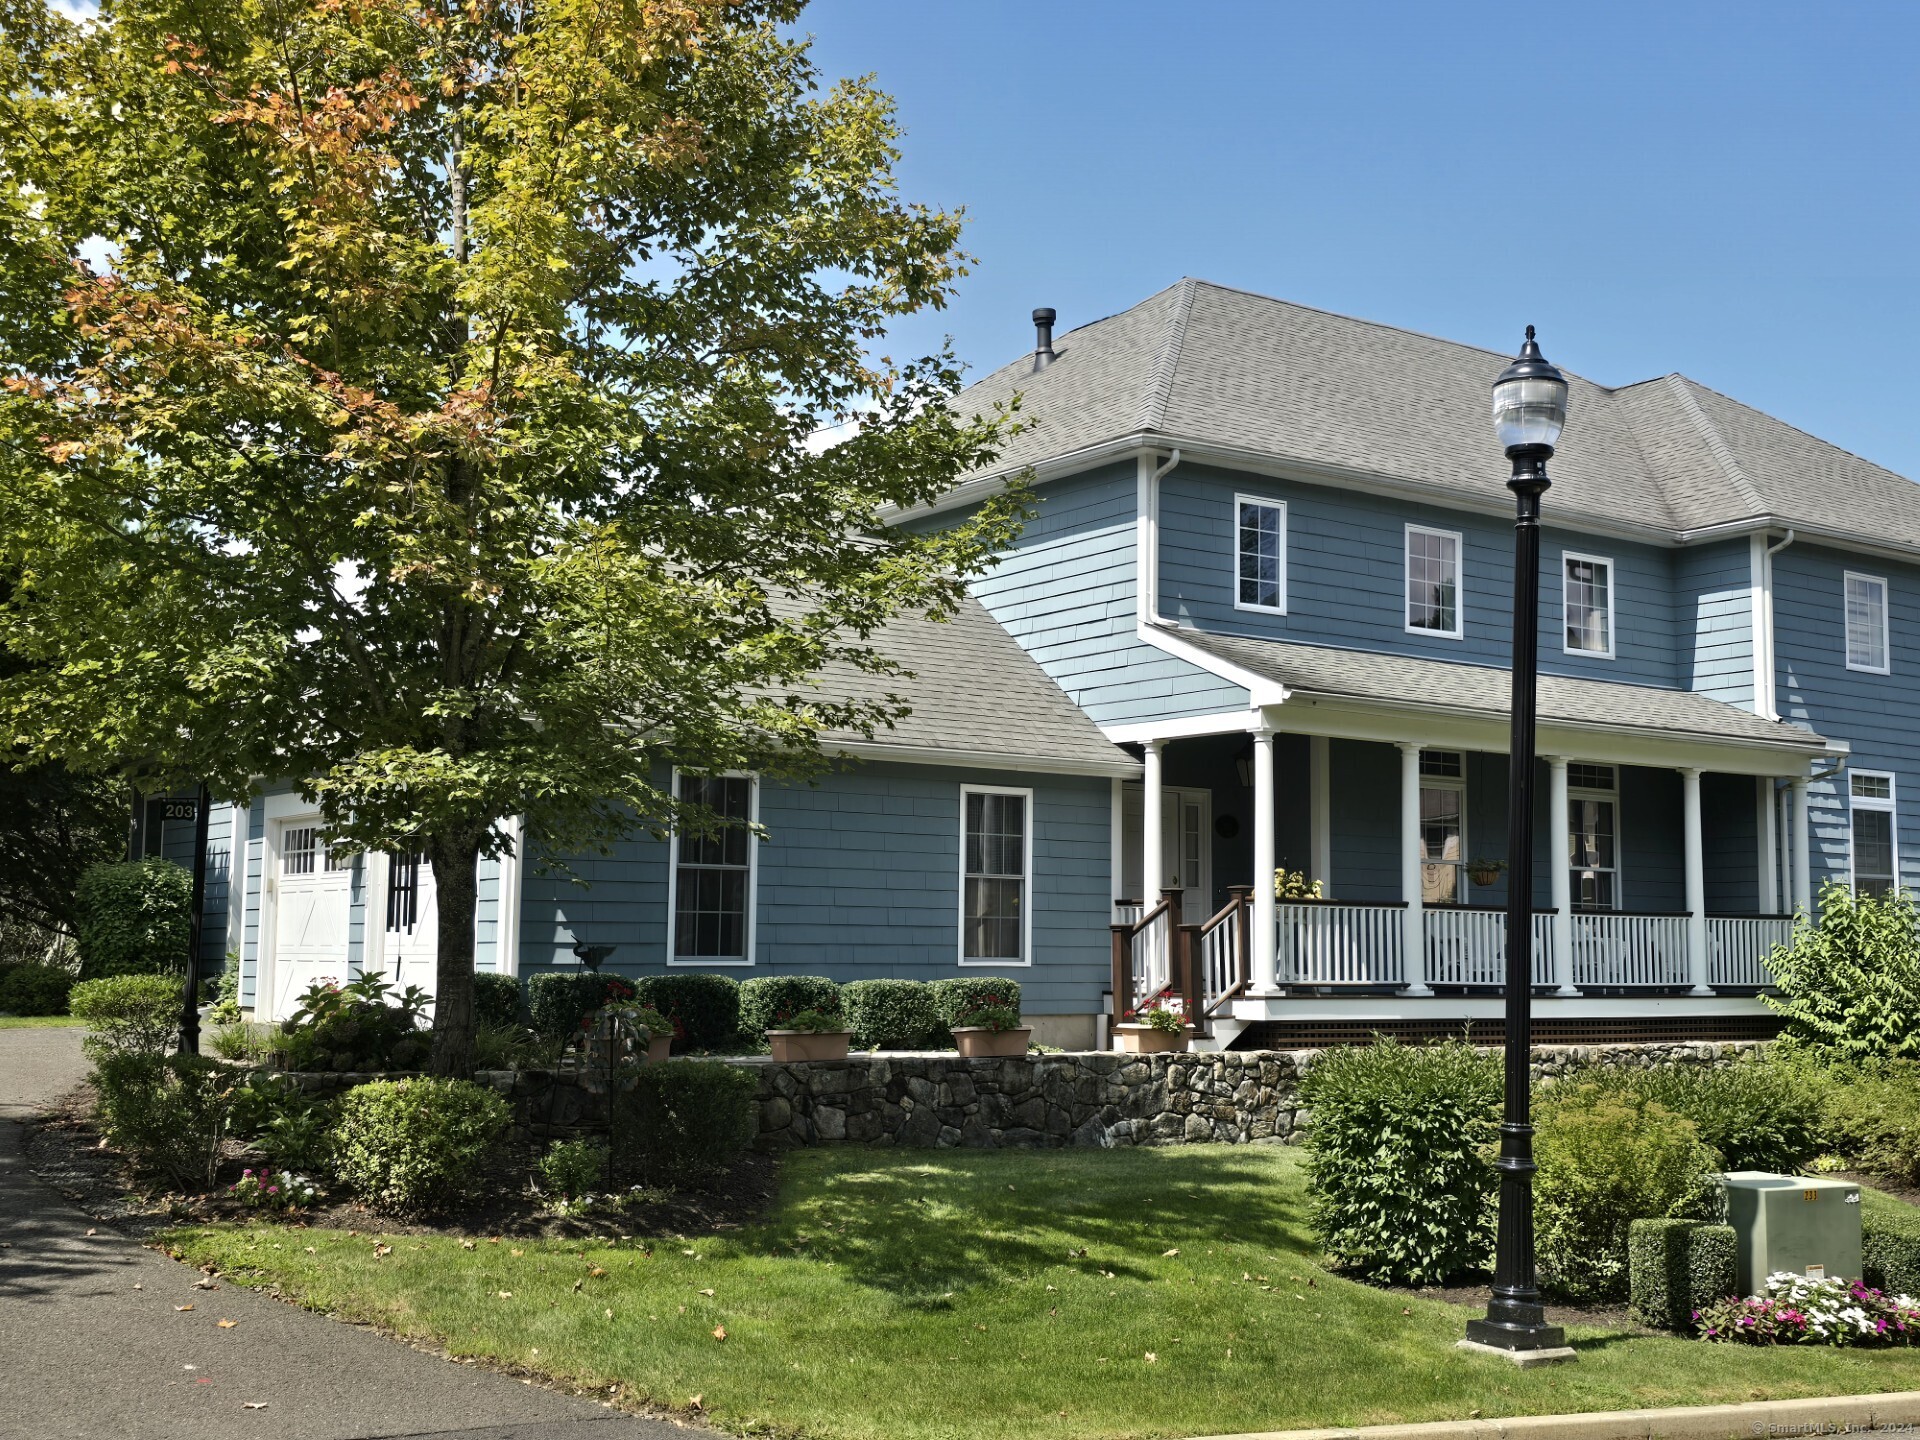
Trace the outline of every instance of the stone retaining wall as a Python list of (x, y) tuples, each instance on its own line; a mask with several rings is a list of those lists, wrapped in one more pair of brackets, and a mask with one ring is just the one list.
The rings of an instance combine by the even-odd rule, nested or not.
[[(844, 1061), (794, 1065), (750, 1056), (726, 1061), (758, 1072), (758, 1147), (770, 1150), (825, 1143), (941, 1147), (1098, 1146), (1195, 1143), (1293, 1143), (1305, 1132), (1311, 1116), (1297, 1101), (1298, 1081), (1322, 1051), (1231, 1052), (1144, 1056), (1099, 1052), (1051, 1053), (1016, 1059), (962, 1059), (952, 1052), (853, 1055)], [(516, 1140), (542, 1142), (606, 1129), (606, 1100), (587, 1091), (571, 1071), (482, 1072), (476, 1079), (500, 1092), (514, 1107)], [(1660, 1064), (1723, 1065), (1764, 1042), (1534, 1047), (1531, 1067), (1536, 1078), (1554, 1082), (1590, 1067), (1645, 1068)], [(293, 1078), (308, 1091), (328, 1094), (379, 1076), (306, 1073)]]

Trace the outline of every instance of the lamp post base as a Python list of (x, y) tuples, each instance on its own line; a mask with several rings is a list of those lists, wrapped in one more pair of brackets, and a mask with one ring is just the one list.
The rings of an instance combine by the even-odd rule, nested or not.
[(1506, 1359), (1521, 1369), (1578, 1361), (1578, 1353), (1565, 1345), (1544, 1349), (1512, 1350), (1467, 1339), (1456, 1341), (1456, 1348)]
[(1466, 1329), (1466, 1342), (1502, 1351), (1521, 1352), (1566, 1348), (1563, 1328), (1545, 1323), (1543, 1307), (1537, 1304), (1518, 1303), (1507, 1306), (1503, 1318), (1481, 1318), (1469, 1320)]

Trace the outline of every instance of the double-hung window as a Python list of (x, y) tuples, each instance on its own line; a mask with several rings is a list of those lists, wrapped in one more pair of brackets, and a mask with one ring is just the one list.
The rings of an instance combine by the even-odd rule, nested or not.
[(1456, 904), (1465, 902), (1464, 867), (1467, 858), (1465, 846), (1465, 792), (1464, 757), (1460, 751), (1422, 751), (1419, 758), (1420, 804), (1421, 888), (1423, 904)]
[(700, 776), (678, 775), (678, 797), (688, 805), (704, 806), (718, 821), (706, 833), (674, 832), (670, 930), (672, 963), (752, 964), (752, 921), (754, 886), (754, 836), (749, 826), (755, 818), (755, 779), (740, 775)]
[(1853, 770), (1849, 776), (1852, 872), (1852, 885), (1857, 894), (1886, 895), (1898, 887), (1897, 820), (1895, 806), (1895, 780), (1892, 774)]
[(1573, 763), (1568, 771), (1570, 828), (1568, 847), (1573, 909), (1578, 912), (1610, 911), (1619, 908), (1619, 824), (1617, 768), (1610, 765)]
[(1241, 495), (1236, 497), (1237, 562), (1235, 608), (1286, 613), (1286, 571), (1287, 515), (1285, 503)]
[(1609, 659), (1614, 657), (1614, 611), (1611, 560), (1567, 552), (1563, 553), (1563, 595), (1564, 653), (1583, 654)]
[(1026, 790), (962, 787), (960, 964), (1029, 964), (1032, 831), (1032, 793)]
[(1885, 674), (1890, 672), (1887, 581), (1883, 578), (1849, 572), (1844, 577), (1845, 595), (1846, 667), (1851, 670)]
[(1463, 634), (1461, 604), (1462, 535), (1458, 532), (1445, 531), (1409, 524), (1406, 528), (1406, 630), (1460, 639)]

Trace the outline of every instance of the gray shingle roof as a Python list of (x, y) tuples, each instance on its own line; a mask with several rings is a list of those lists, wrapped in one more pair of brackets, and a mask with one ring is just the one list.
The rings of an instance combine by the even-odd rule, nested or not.
[[(981, 379), (965, 397), (980, 406), (1021, 392), (1030, 429), (1012, 441), (995, 468), (1037, 463), (1136, 434), (1236, 448), (1271, 460), (1390, 476), (1446, 499), (1504, 497), (1502, 468), (1488, 429), (1489, 386), (1510, 356), (1188, 278), (1119, 314), (1067, 332), (1056, 341), (1058, 360), (1036, 375), (1026, 356)], [(1920, 488), (1894, 473), (1677, 375), (1610, 390), (1571, 374), (1570, 418), (1565, 447), (1553, 462), (1552, 508), (1559, 514), (1676, 533), (1761, 517), (1831, 533), (1841, 524), (1864, 540), (1920, 546)]]
[[(1184, 630), (1178, 633), (1183, 642), (1307, 696), (1418, 705), (1504, 717), (1509, 707), (1509, 676), (1506, 670), (1456, 662)], [(1825, 740), (1804, 727), (1768, 720), (1730, 704), (1694, 692), (1542, 674), (1538, 682), (1537, 701), (1540, 720), (1587, 724), (1597, 722), (1690, 737), (1788, 746), (1802, 751), (1823, 747)]]
[(910, 670), (911, 676), (875, 676), (842, 662), (827, 666), (816, 676), (818, 694), (834, 700), (880, 700), (891, 693), (912, 707), (892, 728), (877, 729), (870, 743), (853, 733), (831, 732), (822, 739), (823, 748), (872, 746), (916, 760), (1003, 758), (1010, 769), (1065, 773), (1131, 773), (1138, 764), (1110, 741), (1003, 628), (973, 598), (967, 598), (949, 622), (932, 622), (919, 615), (904, 615), (875, 630), (870, 643), (878, 653)]

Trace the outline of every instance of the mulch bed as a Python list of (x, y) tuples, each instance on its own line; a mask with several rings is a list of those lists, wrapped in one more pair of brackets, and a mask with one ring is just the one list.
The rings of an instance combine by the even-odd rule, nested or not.
[(573, 1239), (618, 1238), (655, 1234), (694, 1237), (735, 1231), (767, 1214), (778, 1188), (777, 1159), (749, 1152), (721, 1173), (695, 1181), (647, 1186), (615, 1212), (560, 1216), (548, 1212), (526, 1181), (533, 1155), (509, 1152), (499, 1180), (467, 1208), (425, 1220), (402, 1221), (349, 1200), (282, 1215), (241, 1205), (225, 1193), (245, 1168), (267, 1162), (238, 1145), (229, 1145), (213, 1194), (166, 1193), (142, 1182), (119, 1152), (106, 1147), (92, 1120), (92, 1088), (83, 1085), (22, 1131), (23, 1151), (32, 1171), (93, 1218), (135, 1233), (175, 1223), (237, 1222), (278, 1218), (323, 1228), (378, 1230), (383, 1233)]
[[(1548, 1303), (1545, 1307), (1546, 1320), (1549, 1324), (1598, 1328), (1627, 1333), (1652, 1335), (1669, 1333), (1643, 1325), (1623, 1302), (1588, 1302), (1584, 1303)], [(1466, 1316), (1484, 1315), (1491, 1298), (1490, 1280), (1479, 1283), (1429, 1287), (1383, 1287), (1391, 1292), (1446, 1302), (1461, 1307)]]

